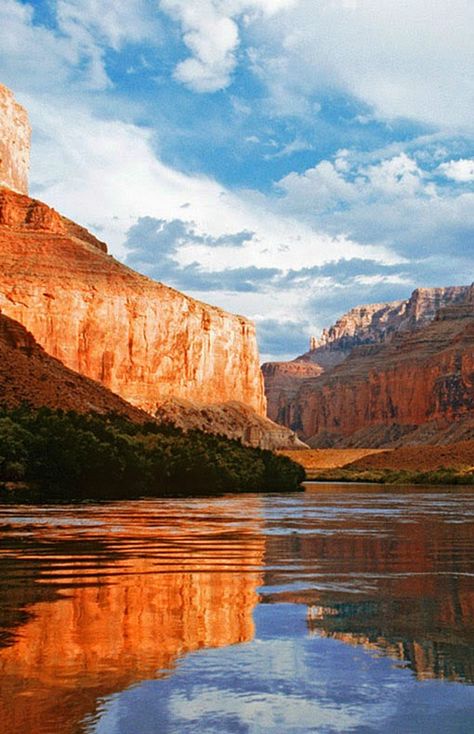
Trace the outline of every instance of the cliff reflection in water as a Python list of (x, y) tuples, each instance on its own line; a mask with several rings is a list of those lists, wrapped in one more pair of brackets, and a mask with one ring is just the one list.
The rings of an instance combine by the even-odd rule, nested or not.
[[(314, 720), (335, 731), (354, 731), (354, 715), (366, 732), (446, 732), (445, 722), (456, 714), (462, 731), (474, 694), (471, 686), (442, 685), (442, 679), (474, 683), (474, 491), (362, 488), (322, 485), (299, 495), (243, 496), (190, 500), (174, 499), (88, 505), (36, 507), (0, 506), (0, 728), (3, 734), (109, 734), (265, 731), (274, 734), (289, 730), (302, 734), (314, 729)], [(434, 718), (410, 730), (412, 712), (431, 712)], [(400, 661), (394, 669), (387, 656)], [(421, 685), (416, 679), (438, 679)]]
[[(292, 601), (308, 604), (307, 622), (310, 633), (331, 638), (406, 662), (420, 680), (434, 678), (474, 683), (474, 519), (471, 492), (464, 497), (461, 489), (450, 495), (425, 494), (419, 490), (405, 493), (400, 489), (378, 496), (350, 494), (346, 486), (346, 494), (339, 497), (339, 512), (333, 495), (320, 494), (320, 519), (314, 531), (271, 537), (267, 545), (267, 563), (274, 557), (285, 558), (291, 563), (298, 557), (300, 567), (315, 578), (310, 588), (287, 591), (269, 592), (268, 601)], [(284, 572), (275, 571), (266, 574), (266, 584), (284, 589), (287, 580)]]
[(180, 655), (205, 647), (218, 647), (251, 640), (254, 633), (252, 613), (257, 597), (255, 589), (261, 580), (259, 570), (263, 556), (263, 539), (258, 527), (259, 499), (246, 497), (240, 504), (243, 519), (229, 512), (214, 499), (212, 514), (204, 502), (180, 502), (170, 521), (165, 504), (138, 503), (89, 508), (24, 508), (11, 510), (4, 520), (2, 549), (5, 562), (0, 614), (0, 622), (8, 635), (7, 646), (0, 651), (0, 719), (4, 733), (71, 734), (80, 730), (81, 719), (94, 713), (99, 699), (134, 683), (168, 673)]

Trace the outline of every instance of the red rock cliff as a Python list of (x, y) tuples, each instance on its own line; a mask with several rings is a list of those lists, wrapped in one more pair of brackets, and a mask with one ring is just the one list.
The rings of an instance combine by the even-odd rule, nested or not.
[(209, 403), (238, 400), (265, 416), (265, 402), (254, 325), (246, 319), (207, 305), (132, 271), (107, 254), (106, 246), (81, 227), (64, 218), (43, 203), (3, 188), (0, 192), (0, 309), (7, 315), (25, 325), (43, 348), (70, 368), (100, 382), (132, 404), (153, 413), (157, 406), (172, 397)]
[(423, 428), (428, 436), (430, 425), (444, 427), (450, 423), (472, 417), (474, 410), (474, 287), (464, 289), (464, 300), (441, 310), (434, 321), (417, 330), (397, 333), (389, 343), (356, 348), (343, 364), (314, 379), (307, 380), (289, 403), (284, 422), (299, 430), (300, 435), (312, 445), (363, 445), (382, 445), (389, 444), (396, 435), (405, 435), (408, 443), (413, 436), (412, 432)]
[(354, 348), (366, 345), (388, 343), (396, 333), (404, 333), (417, 330), (432, 321), (440, 308), (461, 302), (466, 296), (469, 289), (464, 286), (439, 288), (420, 288), (415, 290), (408, 300), (358, 306), (345, 313), (330, 329), (324, 329), (320, 338), (312, 338), (310, 351), (290, 362), (264, 364), (262, 368), (268, 405), (268, 414), (271, 419), (286, 425), (288, 405), (297, 394), (303, 383), (317, 375), (316, 367), (321, 373), (334, 368), (346, 360)]

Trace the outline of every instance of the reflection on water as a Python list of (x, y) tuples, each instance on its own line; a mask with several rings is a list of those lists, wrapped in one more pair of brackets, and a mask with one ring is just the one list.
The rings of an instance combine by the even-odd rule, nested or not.
[(160, 500), (80, 506), (0, 507), (0, 717), (2, 734), (157, 734), (163, 732), (365, 732), (472, 732), (474, 724), (474, 620), (474, 516), (472, 491), (398, 491), (330, 485), (312, 487), (303, 495), (246, 496), (206, 500)]

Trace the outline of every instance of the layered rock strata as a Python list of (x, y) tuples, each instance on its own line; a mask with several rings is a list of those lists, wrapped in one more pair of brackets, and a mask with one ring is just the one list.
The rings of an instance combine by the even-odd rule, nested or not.
[(28, 178), (31, 131), (26, 110), (16, 102), (12, 93), (9, 89), (0, 84), (0, 184), (21, 193), (28, 194)]
[(437, 432), (448, 434), (455, 425), (472, 424), (474, 413), (474, 287), (464, 289), (464, 299), (440, 311), (435, 320), (422, 328), (405, 332), (399, 330), (388, 343), (375, 344), (354, 349), (344, 363), (314, 379), (307, 380), (288, 405), (284, 423), (295, 429), (312, 446), (392, 446), (410, 442), (433, 443)]
[(258, 415), (265, 416), (265, 402), (254, 325), (244, 317), (233, 315), (195, 300), (129, 269), (107, 254), (106, 246), (86, 230), (64, 218), (45, 204), (4, 188), (0, 192), (0, 308), (7, 315), (23, 324), (47, 352), (61, 361), (68, 367), (101, 383), (133, 405), (153, 414), (159, 405), (172, 397), (206, 404), (238, 401), (254, 409)]
[[(331, 370), (344, 362), (356, 347), (387, 344), (397, 334), (405, 334), (424, 327), (434, 319), (439, 309), (463, 302), (469, 291), (468, 285), (442, 288), (420, 288), (415, 290), (409, 299), (390, 303), (365, 305), (354, 308), (343, 316), (330, 329), (325, 329), (319, 339), (312, 339), (313, 349), (291, 362), (273, 363), (266, 363), (262, 367), (268, 404), (268, 415), (273, 420), (288, 425), (288, 407), (306, 381), (317, 376), (316, 372), (318, 368), (320, 372)], [(312, 373), (310, 367), (299, 367), (299, 365), (311, 365), (316, 370)]]

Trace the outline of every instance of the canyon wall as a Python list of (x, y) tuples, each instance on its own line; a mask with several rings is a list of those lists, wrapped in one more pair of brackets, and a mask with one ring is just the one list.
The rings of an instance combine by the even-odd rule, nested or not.
[(175, 290), (136, 273), (107, 254), (107, 247), (86, 230), (64, 218), (43, 203), (4, 188), (0, 192), (0, 310), (26, 327), (43, 348), (70, 368), (99, 382), (135, 406), (152, 413), (169, 398), (177, 398), (205, 404), (238, 401), (253, 408), (259, 415), (265, 415), (266, 402), (264, 397), (254, 325), (244, 317), (233, 315), (190, 298)]
[(428, 443), (435, 438), (437, 431), (442, 431), (457, 421), (472, 419), (474, 408), (474, 287), (464, 289), (464, 299), (441, 310), (435, 320), (421, 328), (410, 331), (396, 333), (389, 342), (356, 348), (342, 364), (318, 377), (305, 381), (287, 406), (283, 421), (294, 429), (312, 446), (373, 446), (394, 445), (415, 440)]
[(28, 194), (28, 178), (31, 131), (26, 110), (16, 102), (11, 91), (0, 84), (0, 186), (5, 186), (18, 192)]
[(149, 415), (130, 404), (100, 384), (67, 368), (58, 360), (47, 354), (30, 333), (19, 323), (0, 313), (0, 393), (2, 406), (13, 408), (18, 407), (25, 403), (35, 408), (46, 407), (57, 410), (70, 410), (81, 413), (115, 414), (120, 415), (136, 423), (143, 423), (150, 420)]
[(319, 368), (320, 373), (330, 371), (345, 361), (356, 347), (388, 344), (396, 334), (405, 334), (421, 329), (435, 319), (438, 309), (461, 303), (467, 297), (469, 286), (455, 286), (442, 288), (420, 288), (415, 290), (409, 299), (382, 304), (374, 304), (359, 306), (346, 313), (331, 328), (323, 330), (320, 339), (311, 338), (313, 349), (290, 362), (265, 363), (262, 368), (268, 405), (268, 414), (271, 419), (288, 426), (289, 406), (305, 383), (315, 377)]

